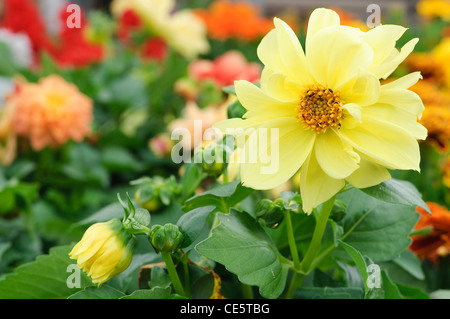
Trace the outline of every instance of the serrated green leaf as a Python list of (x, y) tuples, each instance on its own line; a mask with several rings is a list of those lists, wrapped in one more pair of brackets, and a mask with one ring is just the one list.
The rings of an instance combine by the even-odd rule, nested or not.
[(83, 290), (76, 293), (68, 297), (68, 299), (118, 299), (126, 295), (122, 292), (112, 287), (105, 285), (103, 285), (99, 287), (87, 287)]
[[(388, 203), (374, 198), (357, 189), (353, 189), (341, 194), (337, 197), (347, 205), (347, 214), (339, 223), (344, 229), (344, 233), (341, 239), (365, 255), (369, 257), (376, 263), (392, 260), (400, 255), (410, 244), (411, 240), (409, 235), (419, 218), (419, 214), (416, 212), (415, 207), (406, 205)], [(345, 258), (345, 254), (338, 251), (334, 252), (339, 256)]]
[(122, 299), (173, 299), (184, 298), (182, 297), (171, 293), (171, 289), (170, 287), (166, 288), (156, 287), (155, 288), (149, 289), (145, 289), (137, 290), (132, 293), (129, 295), (119, 298)]
[[(68, 265), (74, 265), (75, 261), (70, 259), (68, 255), (72, 246), (59, 246), (51, 249), (48, 255), (42, 255), (37, 257), (35, 261), (20, 266), (12, 273), (0, 280), (0, 299), (44, 299), (65, 298), (86, 287), (94, 285), (84, 272), (78, 269), (72, 273)], [(68, 284), (71, 275), (79, 276), (79, 287), (70, 288)]]
[(294, 298), (297, 299), (362, 299), (364, 296), (364, 292), (362, 288), (352, 287), (309, 287), (307, 288), (303, 288), (297, 289), (294, 293)]
[(231, 272), (237, 275), (242, 282), (248, 285), (259, 286), (261, 295), (266, 298), (276, 298), (282, 293), (286, 283), (287, 273), (287, 268), (280, 261), (277, 249), (274, 244), (258, 223), (246, 213), (232, 211), (228, 214), (217, 213), (217, 217), (220, 222), (213, 228), (209, 237), (205, 240), (196, 245), (195, 249), (201, 254), (222, 264)]
[(198, 237), (202, 230), (206, 224), (206, 220), (208, 215), (215, 209), (215, 206), (203, 206), (205, 207), (200, 207), (188, 212), (181, 216), (177, 223), (184, 237), (183, 242), (181, 246), (183, 248), (187, 247), (193, 243)]
[(394, 204), (401, 204), (415, 207), (418, 206), (424, 209), (431, 214), (431, 212), (426, 203), (422, 200), (422, 196), (411, 182), (394, 179), (391, 179), (380, 184), (372, 187), (366, 188), (361, 190), (367, 194), (382, 201)]
[(409, 250), (405, 250), (399, 257), (393, 260), (393, 262), (406, 271), (414, 277), (419, 280), (423, 280), (425, 279), (425, 275), (423, 271), (421, 262), (415, 254)]

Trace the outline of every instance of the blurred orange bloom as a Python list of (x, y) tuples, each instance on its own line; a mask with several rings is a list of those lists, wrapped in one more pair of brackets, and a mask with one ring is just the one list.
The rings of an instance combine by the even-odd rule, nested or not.
[(79, 142), (83, 140), (90, 132), (90, 125), (93, 119), (93, 104), (91, 99), (81, 93), (76, 86), (67, 82), (56, 74), (43, 78), (37, 83), (32, 83), (22, 82), (18, 83), (16, 92), (10, 95), (7, 100), (5, 108), (12, 111), (12, 118), (11, 127), (17, 136), (21, 136), (29, 139), (32, 148), (37, 151), (42, 149), (47, 146), (54, 147), (64, 144), (70, 139)]
[(365, 21), (363, 21), (356, 16), (352, 13), (336, 7), (333, 7), (329, 9), (331, 9), (338, 13), (338, 14), (340, 18), (341, 25), (344, 25), (353, 27), (358, 28), (363, 31), (368, 31), (369, 29)]
[(425, 105), (425, 109), (419, 122), (426, 127), (428, 131), (428, 135), (427, 140), (440, 151), (443, 152), (447, 151), (450, 141), (450, 91), (444, 87), (441, 87), (431, 76), (427, 80), (419, 81), (409, 89), (419, 95)]
[(450, 21), (450, 1), (446, 0), (420, 0), (417, 4), (416, 8), (418, 13), (423, 17), (427, 19), (431, 19), (440, 18), (446, 21)]
[(234, 3), (226, 0), (217, 0), (207, 9), (199, 9), (194, 11), (206, 24), (210, 37), (215, 39), (222, 40), (233, 38), (249, 41), (256, 40), (260, 38), (272, 29), (272, 21), (261, 16), (259, 11), (259, 7), (242, 1)]
[(432, 213), (431, 215), (421, 208), (417, 208), (420, 215), (420, 219), (415, 227), (416, 231), (424, 230), (424, 234), (417, 234), (412, 236), (413, 241), (410, 248), (420, 259), (427, 259), (434, 263), (438, 262), (440, 256), (447, 256), (450, 252), (450, 213), (447, 208), (433, 202), (426, 202)]

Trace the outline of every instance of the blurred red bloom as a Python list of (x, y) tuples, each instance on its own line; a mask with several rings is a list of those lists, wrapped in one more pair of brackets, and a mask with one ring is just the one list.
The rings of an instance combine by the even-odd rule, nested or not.
[(80, 67), (91, 63), (100, 61), (103, 56), (103, 49), (100, 45), (92, 44), (86, 39), (85, 30), (87, 23), (83, 12), (81, 12), (81, 28), (68, 28), (67, 21), (72, 12), (67, 12), (67, 6), (63, 7), (60, 16), (62, 28), (55, 39), (49, 36), (43, 19), (36, 4), (30, 0), (4, 0), (4, 10), (0, 26), (9, 30), (15, 33), (21, 32), (27, 34), (32, 44), (35, 64), (39, 64), (39, 57), (42, 52), (46, 52), (55, 59), (59, 66), (71, 66)]
[(69, 28), (66, 23), (72, 12), (68, 12), (65, 6), (60, 13), (60, 18), (62, 27), (59, 33), (59, 46), (53, 56), (60, 66), (68, 66), (81, 67), (93, 63), (101, 61), (103, 57), (103, 46), (91, 43), (86, 39), (85, 32), (87, 22), (83, 12), (81, 12), (81, 28)]
[(35, 56), (35, 60), (36, 60), (40, 51), (47, 51), (54, 52), (54, 45), (47, 33), (44, 21), (40, 13), (38, 8), (34, 2), (30, 0), (3, 0), (3, 14), (2, 19), (0, 22), (0, 27), (5, 28), (15, 33), (21, 32), (27, 34), (31, 42), (33, 51)]
[(223, 86), (232, 85), (235, 80), (246, 80), (251, 82), (255, 82), (260, 78), (261, 72), (261, 65), (257, 63), (249, 63), (240, 51), (231, 50), (218, 57), (214, 61), (204, 60), (197, 60), (190, 64), (189, 69), (189, 74), (193, 79), (201, 81), (211, 80), (219, 86)]

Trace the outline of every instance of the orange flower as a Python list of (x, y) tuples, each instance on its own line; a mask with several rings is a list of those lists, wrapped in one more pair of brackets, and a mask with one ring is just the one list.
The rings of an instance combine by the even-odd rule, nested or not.
[(3, 108), (5, 109), (0, 109), (0, 164), (6, 166), (10, 165), (13, 161), (16, 155), (17, 144), (17, 140), (15, 135), (11, 128), (12, 126), (12, 110), (8, 108)]
[(428, 131), (427, 141), (436, 147), (441, 152), (447, 151), (450, 140), (450, 92), (438, 86), (435, 81), (429, 80), (420, 81), (410, 88), (411, 90), (420, 96), (425, 106), (425, 110), (422, 114), (422, 117), (419, 122), (426, 127)]
[(440, 256), (447, 256), (450, 252), (450, 213), (445, 207), (433, 202), (426, 202), (432, 213), (431, 215), (421, 208), (417, 208), (421, 216), (419, 221), (414, 228), (418, 231), (424, 231), (424, 234), (418, 234), (412, 236), (413, 241), (410, 248), (420, 259), (427, 259), (434, 263), (438, 262)]
[(272, 29), (272, 24), (271, 20), (265, 18), (260, 15), (259, 8), (255, 5), (250, 4), (243, 1), (233, 3), (226, 0), (217, 0), (207, 10), (196, 10), (196, 14), (204, 21), (207, 27), (210, 37), (215, 39), (222, 40), (233, 38), (249, 41), (256, 40), (260, 38)]
[(93, 118), (93, 103), (89, 98), (81, 93), (75, 85), (68, 83), (63, 79), (56, 75), (52, 75), (42, 79), (37, 83), (30, 83), (24, 82), (18, 83), (17, 91), (8, 97), (6, 108), (12, 110), (12, 129), (19, 136), (28, 138), (33, 149), (38, 151), (47, 146), (55, 147), (64, 144), (70, 139), (79, 142), (90, 133), (90, 125)]

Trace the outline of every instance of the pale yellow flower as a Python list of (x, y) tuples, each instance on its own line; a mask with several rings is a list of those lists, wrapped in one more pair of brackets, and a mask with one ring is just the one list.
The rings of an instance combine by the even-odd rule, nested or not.
[(114, 17), (118, 18), (128, 10), (133, 10), (143, 21), (149, 30), (154, 35), (162, 37), (170, 47), (180, 54), (189, 59), (195, 58), (197, 55), (208, 52), (210, 48), (207, 38), (207, 30), (202, 20), (195, 15), (191, 10), (187, 9), (177, 11), (172, 13), (176, 3), (172, 0), (114, 0), (111, 5), (111, 11)]
[(111, 4), (111, 12), (114, 17), (118, 18), (128, 10), (131, 10), (138, 14), (143, 21), (148, 27), (152, 31), (157, 34), (163, 33), (171, 12), (175, 4), (174, 0), (113, 0)]
[(207, 35), (207, 30), (202, 20), (195, 15), (191, 10), (180, 10), (172, 15), (168, 21), (167, 28), (165, 32), (165, 37), (171, 47), (182, 55), (189, 59), (192, 59), (201, 54), (207, 53), (210, 48), (206, 35)]
[(71, 259), (77, 259), (77, 265), (87, 273), (91, 278), (93, 283), (101, 284), (125, 270), (131, 262), (133, 252), (137, 242), (135, 237), (127, 232), (124, 228), (121, 221), (116, 218), (107, 222), (94, 224), (88, 228), (82, 238), (73, 248), (69, 255)]
[[(398, 51), (395, 47), (396, 42), (407, 29), (396, 25), (382, 25), (365, 32), (353, 27), (341, 26), (339, 17), (334, 11), (326, 9), (315, 9), (309, 20), (306, 41), (306, 55), (296, 35), (287, 24), (278, 18), (274, 19), (275, 28), (267, 34), (258, 47), (257, 53), (264, 66), (260, 87), (246, 81), (235, 81), (236, 95), (247, 111), (243, 119), (230, 119), (214, 125), (217, 129), (238, 136), (246, 135), (240, 169), (243, 185), (257, 189), (272, 189), (284, 183), (300, 170), (300, 187), (304, 211), (309, 213), (315, 207), (329, 199), (345, 186), (346, 181), (358, 188), (373, 186), (390, 178), (389, 169), (406, 169), (419, 170), (420, 155), (417, 139), (426, 139), (426, 129), (416, 121), (425, 107), (418, 95), (408, 89), (422, 77), (418, 71), (381, 86), (379, 80), (387, 78), (412, 51), (418, 39), (411, 40)], [(278, 138), (256, 149), (254, 142), (263, 130), (278, 129)], [(278, 170), (267, 174), (267, 154), (275, 154), (278, 149)], [(249, 160), (256, 154), (256, 161)]]

